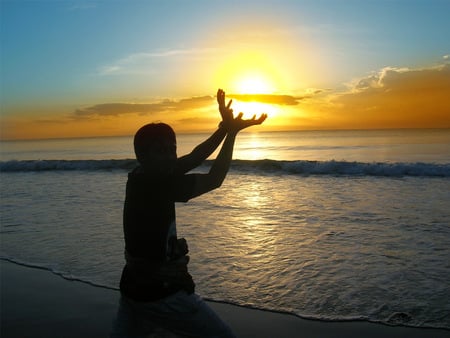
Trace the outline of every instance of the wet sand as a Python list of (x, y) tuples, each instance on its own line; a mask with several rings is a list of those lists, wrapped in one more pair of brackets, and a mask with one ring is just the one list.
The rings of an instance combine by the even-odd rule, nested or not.
[[(0, 336), (4, 338), (25, 337), (85, 337), (108, 337), (118, 307), (119, 292), (76, 281), (68, 281), (45, 270), (27, 267), (0, 260), (1, 275), (0, 314), (1, 319)], [(303, 319), (293, 315), (252, 309), (223, 303), (207, 302), (229, 324), (238, 337), (266, 338), (312, 337), (316, 338), (327, 337), (365, 338), (376, 337), (385, 338), (394, 337), (417, 338), (421, 337), (440, 338), (450, 338), (450, 330), (426, 329), (393, 326), (364, 322), (328, 322)]]

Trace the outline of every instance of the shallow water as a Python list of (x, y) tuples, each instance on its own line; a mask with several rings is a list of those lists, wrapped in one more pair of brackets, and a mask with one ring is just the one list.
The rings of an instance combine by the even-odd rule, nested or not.
[[(332, 158), (317, 162), (235, 162), (222, 188), (184, 204), (177, 204), (178, 234), (189, 241), (191, 259), (190, 269), (197, 284), (197, 292), (206, 298), (279, 311), (286, 311), (310, 318), (335, 320), (360, 319), (416, 326), (450, 328), (450, 223), (450, 162), (423, 160), (428, 166), (406, 161), (407, 155), (396, 162), (346, 162), (351, 169), (339, 173)], [(85, 167), (85, 159), (101, 159), (105, 154), (94, 156), (90, 152), (91, 157), (70, 161), (71, 168), (38, 170), (34, 161), (31, 167), (23, 161), (14, 162), (15, 169), (6, 172), (3, 161), (1, 176), (1, 257), (43, 267), (65, 276), (117, 289), (123, 262), (122, 210), (127, 170), (117, 166), (122, 160), (100, 167), (105, 162), (94, 162), (93, 167)], [(313, 165), (325, 169), (320, 172), (298, 170), (299, 166)], [(43, 158), (65, 159), (57, 156), (53, 149)], [(381, 165), (387, 173), (379, 175), (371, 171)], [(370, 170), (354, 171), (355, 167), (372, 166)], [(351, 155), (350, 140), (345, 151)], [(409, 170), (397, 171), (400, 167), (408, 166)], [(444, 151), (439, 158), (449, 155)], [(431, 174), (439, 169), (440, 175)]]
[[(197, 291), (205, 297), (239, 304), (292, 312), (305, 317), (339, 320), (361, 318), (386, 322), (397, 313), (404, 313), (408, 325), (450, 327), (450, 292), (448, 282), (450, 274), (450, 232), (449, 223), (450, 180), (446, 178), (315, 177), (263, 175), (251, 175), (233, 172), (221, 189), (178, 207), (178, 235), (188, 239), (191, 253), (190, 268), (197, 284)], [(68, 276), (111, 287), (117, 287), (123, 262), (121, 213), (126, 172), (49, 172), (9, 174), (2, 187), (2, 256), (43, 266)]]

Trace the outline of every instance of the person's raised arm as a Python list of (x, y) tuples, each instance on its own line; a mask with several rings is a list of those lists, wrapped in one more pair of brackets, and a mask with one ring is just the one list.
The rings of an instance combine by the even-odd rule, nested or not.
[(233, 117), (232, 112), (234, 111), (230, 108), (232, 101), (229, 101), (228, 105), (225, 105), (225, 92), (220, 88), (217, 93), (217, 100), (222, 118), (222, 121), (217, 130), (206, 140), (194, 148), (192, 152), (179, 158), (176, 165), (176, 173), (183, 174), (197, 167), (214, 152), (223, 140), (227, 132), (224, 126)]
[(217, 148), (223, 140), (226, 135), (226, 130), (219, 127), (209, 138), (194, 148), (192, 152), (177, 159), (176, 168), (175, 170), (176, 174), (184, 174), (197, 167), (213, 153)]
[(266, 114), (262, 114), (257, 120), (255, 115), (252, 119), (242, 119), (243, 114), (241, 112), (236, 118), (224, 119), (224, 127), (228, 132), (221, 149), (208, 174), (198, 175), (194, 191), (194, 197), (220, 187), (223, 182), (230, 167), (236, 135), (241, 130), (251, 126), (263, 123), (267, 116)]

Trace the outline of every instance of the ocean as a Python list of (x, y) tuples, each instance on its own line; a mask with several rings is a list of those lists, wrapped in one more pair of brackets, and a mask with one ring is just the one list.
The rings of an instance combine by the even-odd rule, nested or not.
[[(187, 238), (190, 250), (190, 269), (197, 286), (197, 292), (206, 299), (255, 308), (291, 313), (306, 318), (335, 321), (358, 320), (419, 327), (450, 328), (450, 129), (445, 129), (416, 130), (316, 131), (243, 133), (238, 136), (231, 170), (221, 188), (185, 203), (177, 204), (178, 236)], [(127, 172), (135, 166), (131, 137), (24, 141), (4, 141), (0, 143), (1, 229), (1, 259), (48, 270), (63, 277), (117, 290), (124, 261), (123, 252), (122, 213)], [(178, 155), (184, 155), (209, 135), (205, 134), (184, 134), (178, 136)], [(206, 172), (211, 164), (210, 160), (195, 171)]]

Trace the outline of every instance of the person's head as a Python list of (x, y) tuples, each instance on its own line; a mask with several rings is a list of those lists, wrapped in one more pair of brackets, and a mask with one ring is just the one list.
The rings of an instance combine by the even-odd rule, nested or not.
[(176, 147), (176, 138), (175, 133), (171, 127), (164, 123), (150, 123), (140, 128), (134, 136), (134, 148), (137, 160), (147, 170), (160, 173), (169, 173), (173, 170), (177, 158)]

